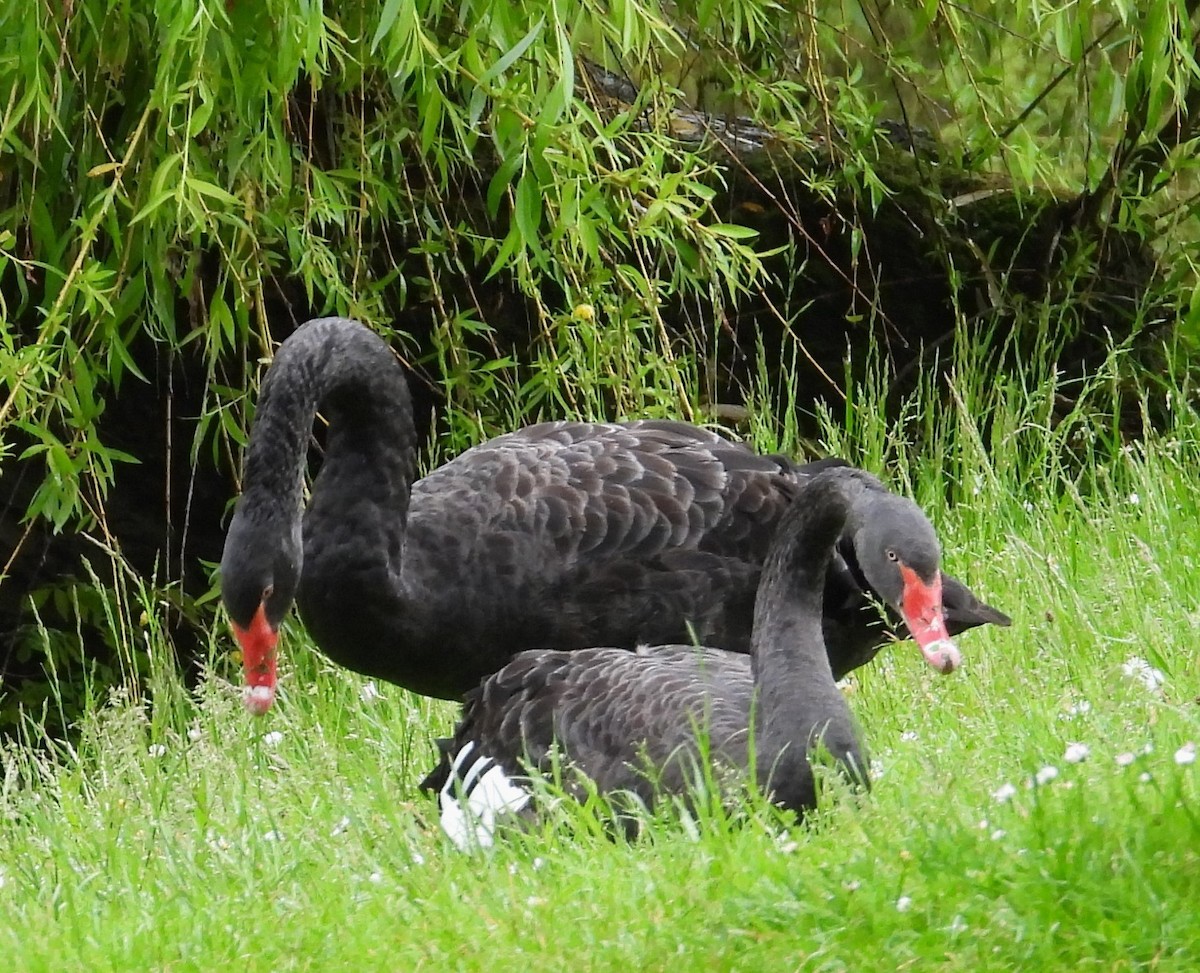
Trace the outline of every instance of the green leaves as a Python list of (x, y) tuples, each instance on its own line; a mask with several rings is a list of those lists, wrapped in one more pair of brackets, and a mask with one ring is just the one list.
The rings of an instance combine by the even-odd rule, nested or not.
[[(851, 5), (832, 18), (818, 5), (736, 0), (667, 5), (659, 0), (427, 0), (122, 4), (79, 0), (68, 6), (10, 3), (0, 18), (0, 277), (4, 337), (0, 434), (18, 422), (47, 485), (27, 512), (66, 530), (89, 519), (70, 478), (101, 483), (124, 461), (94, 435), (103, 407), (127, 382), (159, 379), (147, 350), (187, 349), (208, 369), (191, 455), (235, 465), (275, 314), (355, 313), (377, 326), (413, 329), (405, 350), (431, 381), (445, 385), (454, 446), (544, 413), (683, 415), (717, 392), (714, 361), (738, 307), (752, 294), (800, 344), (810, 323), (798, 316), (822, 284), (801, 266), (845, 251), (856, 296), (847, 315), (874, 315), (871, 221), (887, 214), (907, 181), (919, 179), (937, 223), (958, 180), (978, 176), (1060, 199), (1101, 184), (1112, 169), (1111, 147), (1128, 135), (1131, 151), (1157, 145), (1173, 119), (1192, 124), (1196, 78), (1194, 23), (1183, 0), (1071, 4), (1013, 0), (998, 22), (993, 3)], [(1172, 233), (1156, 251), (1187, 308), (1197, 199), (1175, 189), (1196, 177), (1195, 151), (1186, 145), (1120, 188), (1120, 219)], [(716, 140), (722, 125), (742, 115), (759, 128), (765, 151), (728, 150)], [(896, 150), (884, 122), (912, 124), (921, 151)], [(945, 264), (952, 289), (975, 287), (951, 254)], [(760, 213), (735, 205), (750, 185)], [(795, 257), (768, 265), (768, 245)], [(983, 240), (978, 253), (992, 263), (996, 243)], [(1153, 198), (1137, 186), (1168, 187)], [(969, 221), (971, 202), (952, 215)]]

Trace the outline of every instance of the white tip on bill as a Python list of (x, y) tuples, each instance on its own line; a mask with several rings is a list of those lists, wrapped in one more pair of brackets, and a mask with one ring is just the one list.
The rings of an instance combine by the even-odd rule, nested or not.
[(256, 686), (252, 687), (245, 687), (243, 699), (244, 704), (249, 711), (255, 715), (263, 715), (272, 707), (275, 697), (275, 693), (273, 687), (263, 686)]
[(948, 639), (939, 639), (922, 647), (922, 651), (929, 664), (943, 674), (948, 674), (960, 667), (962, 662), (961, 655), (955, 643)]

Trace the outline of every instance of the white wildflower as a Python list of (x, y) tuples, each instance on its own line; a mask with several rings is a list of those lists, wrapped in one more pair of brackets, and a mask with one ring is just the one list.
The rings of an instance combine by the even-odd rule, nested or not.
[(532, 862), (532, 866), (535, 871), (541, 870), (545, 864), (545, 860), (540, 856), (534, 858)]
[(382, 874), (378, 871), (373, 871), (368, 877), (369, 881), (374, 884), (378, 884), (382, 882)]
[(905, 895), (897, 899), (895, 906), (898, 912), (906, 912), (910, 910), (913, 904), (913, 899), (909, 896)]
[(199, 741), (204, 737), (203, 730), (199, 727), (194, 725), (188, 728), (187, 735), (190, 741), (197, 742)]
[(998, 841), (1006, 837), (1007, 833), (1005, 829), (995, 829), (990, 836), (991, 840)]
[(411, 860), (414, 865), (421, 865), (425, 864), (426, 860), (424, 856), (418, 852), (413, 852), (411, 856)]
[(275, 747), (283, 740), (284, 736), (283, 732), (278, 730), (273, 730), (263, 735), (262, 742), (268, 746)]
[(995, 801), (1003, 803), (1009, 801), (1017, 792), (1016, 787), (1011, 783), (1005, 783), (992, 793), (992, 797)]
[(1195, 762), (1197, 754), (1197, 745), (1193, 742), (1189, 741), (1177, 750), (1174, 755), (1174, 760), (1177, 765), (1189, 765)]
[(1046, 765), (1037, 771), (1035, 778), (1037, 785), (1044, 785), (1055, 779), (1060, 775), (1057, 767), (1053, 765)]
[(915, 742), (919, 740), (919, 736), (917, 732), (909, 730), (902, 733), (900, 737), (901, 741), (906, 742)]
[(1131, 765), (1136, 758), (1136, 755), (1131, 752), (1124, 752), (1116, 755), (1115, 760), (1118, 766), (1125, 767)]
[(207, 829), (205, 836), (205, 842), (213, 851), (228, 851), (231, 847), (230, 841), (216, 833), (213, 829)]
[(1126, 677), (1141, 683), (1143, 687), (1152, 692), (1159, 692), (1166, 680), (1165, 674), (1159, 669), (1153, 666), (1143, 658), (1136, 656), (1130, 656), (1122, 666), (1122, 671)]
[(270, 842), (274, 842), (282, 840), (282, 836), (277, 830), (270, 830), (263, 835), (263, 840)]
[(1138, 492), (1131, 492), (1128, 498), (1128, 503), (1135, 506), (1140, 505), (1140, 498)]
[(1079, 763), (1085, 760), (1090, 754), (1090, 749), (1085, 743), (1069, 743), (1066, 749), (1063, 758), (1065, 762), (1073, 764)]
[(1139, 775), (1139, 782), (1144, 783), (1149, 783), (1152, 779), (1152, 775), (1148, 772), (1144, 772)]
[(159, 758), (166, 754), (167, 750), (166, 745), (159, 743), (151, 744), (148, 748), (148, 755), (153, 758)]

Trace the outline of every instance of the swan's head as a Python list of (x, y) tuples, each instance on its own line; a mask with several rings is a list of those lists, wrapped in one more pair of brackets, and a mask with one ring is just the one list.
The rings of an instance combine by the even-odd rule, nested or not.
[(220, 568), (221, 595), (234, 633), (242, 652), (246, 683), (245, 705), (254, 714), (264, 714), (275, 699), (278, 631), (294, 598), (303, 560), (299, 522), (280, 530), (269, 521), (260, 521), (247, 511), (248, 504), (240, 503), (228, 530)]
[(855, 504), (855, 527), (852, 537), (855, 556), (865, 579), (879, 596), (899, 613), (928, 663), (941, 673), (950, 673), (961, 665), (961, 656), (946, 627), (942, 598), (939, 545), (934, 529), (918, 506), (908, 498), (880, 490), (863, 490)]

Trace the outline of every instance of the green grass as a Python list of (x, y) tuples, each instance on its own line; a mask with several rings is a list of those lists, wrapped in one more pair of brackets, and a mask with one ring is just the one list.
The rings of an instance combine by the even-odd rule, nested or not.
[[(831, 802), (802, 827), (758, 806), (692, 821), (660, 820), (636, 843), (605, 839), (588, 811), (567, 811), (568, 824), (512, 838), (487, 856), (461, 856), (439, 835), (434, 804), (414, 790), (433, 758), (430, 738), (450, 727), (454, 708), (382, 686), (376, 698), (357, 677), (322, 664), (295, 625), (287, 632), (281, 704), (263, 720), (243, 713), (236, 688), (214, 677), (188, 697), (164, 664), (155, 677), (155, 707), (121, 696), (94, 708), (75, 747), (47, 756), (28, 743), (5, 751), (0, 821), (0, 968), (16, 970), (250, 969), (519, 970), (1192, 970), (1200, 963), (1200, 765), (1176, 759), (1184, 744), (1200, 742), (1200, 675), (1194, 656), (1200, 613), (1195, 473), (1200, 459), (1200, 422), (1181, 405), (1176, 428), (1142, 449), (1105, 445), (1100, 397), (1058, 423), (1034, 421), (1053, 384), (967, 393), (957, 414), (915, 410), (913, 427), (933, 429), (921, 449), (876, 426), (849, 438), (830, 428), (828, 447), (873, 456), (923, 501), (943, 536), (948, 568), (1015, 617), (1012, 629), (975, 631), (961, 638), (967, 668), (947, 679), (929, 671), (909, 644), (891, 649), (848, 688), (880, 773), (867, 800)], [(1166, 677), (1157, 692), (1122, 671), (1131, 655), (1146, 659)], [(1090, 749), (1079, 764), (1063, 759), (1072, 742)], [(1058, 776), (1033, 783), (1045, 766)]]

